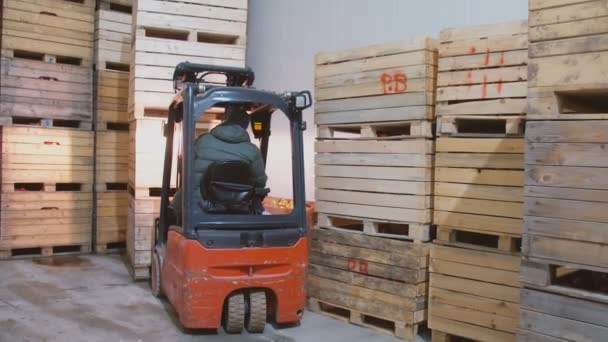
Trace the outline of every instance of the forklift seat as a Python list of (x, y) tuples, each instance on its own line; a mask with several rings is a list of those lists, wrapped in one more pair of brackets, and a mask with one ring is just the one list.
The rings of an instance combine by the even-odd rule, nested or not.
[(258, 194), (252, 180), (252, 172), (249, 164), (240, 160), (227, 160), (214, 162), (209, 165), (201, 179), (200, 189), (203, 200), (203, 210), (210, 214), (254, 214), (257, 212), (255, 204), (257, 194)]

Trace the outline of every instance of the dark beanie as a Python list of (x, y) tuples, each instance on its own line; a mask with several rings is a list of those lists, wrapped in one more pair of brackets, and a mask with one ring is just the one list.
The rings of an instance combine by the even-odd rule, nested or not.
[(226, 124), (236, 124), (240, 126), (244, 129), (247, 129), (249, 125), (249, 120), (250, 122), (249, 116), (246, 111), (239, 107), (235, 105), (230, 105), (226, 107), (226, 121), (225, 119)]

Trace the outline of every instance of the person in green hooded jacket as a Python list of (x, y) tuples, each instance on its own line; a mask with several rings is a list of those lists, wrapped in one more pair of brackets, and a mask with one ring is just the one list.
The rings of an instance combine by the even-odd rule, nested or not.
[[(258, 188), (263, 188), (266, 186), (267, 178), (265, 171), (265, 167), (261, 152), (256, 145), (251, 142), (247, 129), (250, 121), (249, 116), (246, 111), (235, 105), (231, 105), (226, 108), (226, 120), (221, 124), (217, 126), (208, 133), (203, 134), (196, 139), (194, 151), (194, 169), (195, 175), (194, 180), (200, 180), (209, 165), (216, 161), (235, 160), (239, 160), (247, 162), (251, 168), (253, 178), (254, 186)], [(181, 210), (181, 189), (175, 195), (171, 204), (179, 217)], [(195, 198), (201, 201), (199, 182), (197, 181), (195, 190)]]

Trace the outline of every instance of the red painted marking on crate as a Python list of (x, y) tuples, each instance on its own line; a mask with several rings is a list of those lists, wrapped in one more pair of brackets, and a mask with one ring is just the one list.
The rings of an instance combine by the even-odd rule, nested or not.
[(353, 259), (348, 259), (347, 264), (348, 269), (352, 271), (352, 270), (356, 270), (357, 266), (357, 261)]
[(504, 54), (504, 52), (501, 52), (500, 63), (500, 65), (504, 65), (505, 61)]
[(502, 90), (503, 82), (502, 78), (499, 78), (498, 82), (497, 83), (497, 90), (498, 94), (500, 94)]
[(466, 81), (467, 86), (468, 84), (468, 89), (472, 88), (471, 87), (473, 82), (472, 71), (468, 71)]
[(46, 145), (60, 145), (60, 143), (59, 142), (49, 141), (44, 141), (43, 144)]
[(408, 86), (407, 81), (408, 83), (408, 78), (406, 74), (402, 72), (398, 72), (393, 74), (384, 73), (380, 76), (380, 80), (382, 87), (383, 94), (400, 93), (407, 91)]
[(368, 263), (363, 261), (360, 261), (359, 264), (359, 272), (367, 274), (368, 272)]
[(490, 62), (490, 49), (488, 48), (487, 47), (485, 57), (484, 66), (488, 66)]
[(482, 87), (482, 98), (486, 98), (487, 96), (487, 76), (484, 75)]
[(469, 51), (470, 51), (471, 54), (475, 54), (476, 52), (477, 51), (475, 46), (471, 46)]

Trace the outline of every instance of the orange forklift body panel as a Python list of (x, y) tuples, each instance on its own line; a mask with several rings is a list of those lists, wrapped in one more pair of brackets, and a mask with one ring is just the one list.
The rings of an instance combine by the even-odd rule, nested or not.
[(202, 329), (218, 329), (222, 320), (222, 313), (225, 299), (236, 290), (256, 288), (267, 290), (269, 301), (268, 307), (278, 323), (298, 322), (305, 307), (305, 278), (308, 256), (308, 240), (302, 237), (295, 245), (288, 247), (276, 247), (225, 249), (206, 249), (198, 240), (186, 239), (177, 229), (171, 229), (168, 233), (166, 253), (162, 268), (162, 289), (178, 313), (180, 321), (185, 328)]

